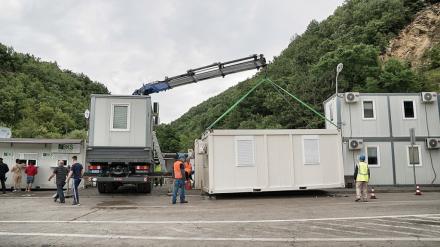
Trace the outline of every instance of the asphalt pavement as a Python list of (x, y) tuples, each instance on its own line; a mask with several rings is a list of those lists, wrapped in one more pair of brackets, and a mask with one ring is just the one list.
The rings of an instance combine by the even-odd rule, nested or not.
[(189, 192), (187, 198), (190, 203), (173, 205), (166, 187), (154, 189), (152, 194), (137, 194), (128, 187), (118, 193), (100, 195), (94, 187), (80, 191), (81, 206), (70, 205), (72, 199), (68, 198), (66, 204), (54, 203), (51, 196), (55, 191), (46, 191), (9, 193), (0, 196), (0, 246), (169, 246), (416, 246), (440, 246), (440, 194), (437, 187), (417, 197), (411, 190), (401, 192), (375, 193), (378, 199), (363, 203), (354, 201), (354, 195), (349, 190), (309, 191), (278, 193), (225, 195), (210, 198), (194, 190)]

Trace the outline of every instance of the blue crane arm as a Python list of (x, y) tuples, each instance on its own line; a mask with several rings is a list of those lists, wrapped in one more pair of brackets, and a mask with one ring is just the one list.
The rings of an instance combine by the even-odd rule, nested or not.
[(167, 77), (162, 81), (158, 81), (145, 84), (140, 88), (134, 91), (133, 95), (148, 95), (152, 93), (156, 93), (170, 89), (175, 87), (197, 82), (218, 77), (224, 77), (226, 75), (254, 69), (259, 69), (266, 66), (266, 60), (262, 54), (258, 55), (255, 54), (250, 56), (222, 63), (216, 63), (198, 68), (188, 70), (187, 73), (169, 78)]
[(167, 82), (165, 81), (158, 81), (156, 82), (145, 84), (140, 88), (136, 90), (133, 94), (134, 95), (148, 95), (152, 93), (156, 93), (167, 90), (171, 88)]

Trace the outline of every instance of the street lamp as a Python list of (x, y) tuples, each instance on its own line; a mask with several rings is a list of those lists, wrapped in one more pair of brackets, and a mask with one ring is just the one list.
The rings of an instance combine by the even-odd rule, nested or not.
[(338, 96), (338, 76), (340, 72), (341, 72), (343, 68), (343, 64), (341, 63), (340, 62), (337, 66), (336, 71), (336, 96)]
[(338, 93), (338, 76), (340, 72), (341, 72), (343, 68), (343, 64), (341, 63), (340, 62), (337, 66), (336, 71), (336, 99), (335, 97), (336, 103), (336, 109), (337, 117), (336, 115), (337, 123), (337, 128), (340, 129), (341, 129), (341, 121), (339, 112), (340, 110), (340, 103)]

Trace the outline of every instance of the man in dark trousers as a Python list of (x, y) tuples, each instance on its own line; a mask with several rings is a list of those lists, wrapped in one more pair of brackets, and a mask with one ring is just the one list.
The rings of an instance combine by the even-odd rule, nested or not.
[(173, 170), (174, 186), (172, 198), (172, 204), (176, 204), (177, 196), (178, 195), (180, 189), (180, 203), (187, 203), (189, 202), (185, 200), (185, 188), (184, 184), (185, 180), (184, 174), (184, 164), (185, 158), (183, 157), (178, 158), (178, 156), (176, 156), (177, 160), (174, 162), (173, 166)]
[(84, 173), (84, 170), (82, 164), (78, 163), (77, 160), (77, 156), (73, 156), (72, 159), (73, 163), (70, 170), (69, 174), (67, 178), (67, 183), (69, 183), (70, 178), (73, 177), (73, 187), (72, 185), (73, 193), (73, 201), (72, 205), (75, 205), (80, 206), (79, 199), (78, 187), (81, 182), (81, 179)]
[(6, 179), (6, 174), (9, 170), (7, 164), (3, 163), (3, 159), (1, 157), (0, 160), (0, 178), (2, 189), (2, 193), (5, 194), (6, 192), (6, 187), (5, 183)]
[(50, 181), (55, 175), (56, 177), (57, 194), (54, 198), (54, 202), (56, 202), (58, 198), (60, 199), (60, 203), (65, 203), (63, 188), (66, 182), (66, 179), (68, 172), (67, 168), (64, 167), (64, 161), (60, 160), (59, 162), (58, 160), (58, 167), (55, 168), (52, 175), (49, 177), (48, 181)]

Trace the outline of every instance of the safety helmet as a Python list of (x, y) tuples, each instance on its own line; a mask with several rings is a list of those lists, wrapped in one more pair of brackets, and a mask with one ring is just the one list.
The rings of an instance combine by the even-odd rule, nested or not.
[(365, 155), (361, 154), (359, 157), (360, 162), (361, 161), (365, 161)]

